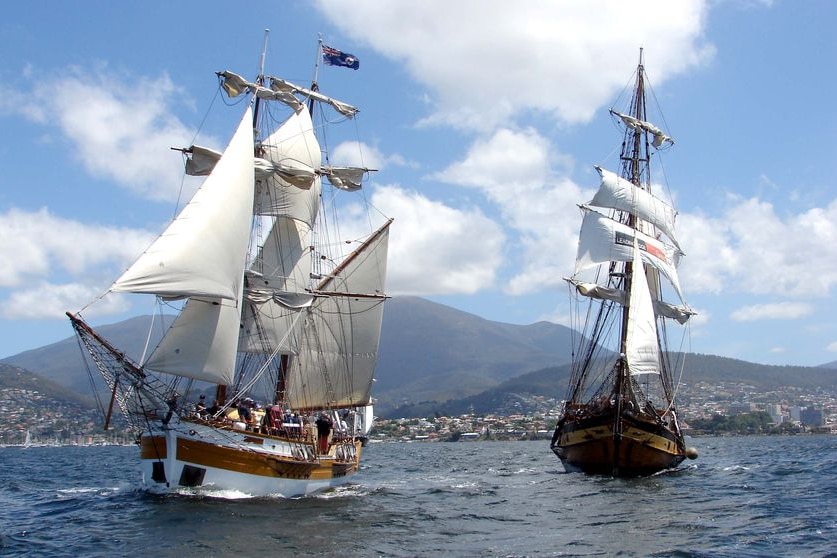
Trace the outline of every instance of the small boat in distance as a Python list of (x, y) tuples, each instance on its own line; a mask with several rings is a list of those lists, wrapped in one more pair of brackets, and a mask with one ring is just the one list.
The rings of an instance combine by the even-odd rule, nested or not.
[[(264, 74), (264, 49), (259, 73), (252, 82), (230, 71), (218, 71), (219, 87), (242, 112), (231, 140), (222, 152), (196, 145), (182, 149), (187, 174), (206, 177), (195, 195), (150, 247), (112, 285), (107, 291), (155, 296), (162, 313), (176, 303), (178, 314), (155, 347), (137, 362), (101, 335), (77, 313), (67, 313), (81, 344), (106, 383), (110, 399), (105, 418), (106, 429), (116, 405), (135, 432), (144, 484), (157, 492), (234, 491), (255, 496), (297, 497), (344, 483), (359, 471), (362, 450), (373, 418), (371, 393), (383, 314), (389, 220), (373, 214), (358, 218), (369, 203), (360, 192), (362, 180), (373, 168), (333, 165), (318, 137), (328, 126), (355, 118), (357, 108), (322, 94), (317, 83), (318, 56), (311, 88)], [(320, 43), (324, 63), (357, 69), (357, 59)], [(355, 218), (339, 222), (342, 213)]]
[(675, 408), (675, 399), (683, 355), (667, 351), (666, 322), (674, 320), (683, 326), (694, 313), (684, 302), (676, 269), (683, 253), (674, 232), (675, 208), (652, 193), (651, 156), (672, 146), (675, 141), (649, 120), (646, 110), (646, 79), (641, 53), (631, 97), (625, 111), (609, 111), (623, 131), (619, 174), (596, 166), (602, 181), (593, 199), (580, 206), (583, 214), (575, 269), (568, 281), (575, 329), (582, 333), (574, 340), (572, 370), (569, 388), (550, 446), (567, 471), (618, 476), (643, 476), (676, 467), (687, 457), (697, 457), (696, 451), (686, 447), (681, 424)]

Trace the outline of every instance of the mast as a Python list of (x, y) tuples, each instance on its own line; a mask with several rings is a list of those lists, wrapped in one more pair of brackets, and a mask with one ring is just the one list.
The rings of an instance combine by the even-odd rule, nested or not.
[[(264, 68), (265, 64), (267, 43), (270, 30), (265, 28), (264, 34), (262, 51), (261, 51), (258, 71), (257, 82), (260, 86), (264, 86), (265, 82)], [(255, 99), (253, 115), (253, 124), (254, 132), (256, 129), (259, 115), (260, 103), (261, 102), (258, 96), (255, 96)]]
[[(623, 177), (641, 188), (643, 175), (648, 173), (648, 157), (647, 141), (643, 142), (644, 134), (640, 127), (627, 129), (621, 157), (623, 164)], [(640, 52), (635, 86), (631, 103), (631, 116), (641, 121), (645, 120), (646, 113), (644, 83), (644, 68), (642, 58), (642, 47)], [(628, 324), (631, 309), (627, 305), (623, 307), (620, 340), (620, 352), (625, 355), (627, 351), (626, 343)], [(624, 264), (624, 272), (623, 279), (625, 292), (630, 292), (633, 269), (633, 263), (629, 261)], [(626, 224), (636, 230), (636, 219), (633, 215), (627, 214)], [(625, 375), (627, 378), (627, 366), (623, 366), (622, 372), (619, 376)], [(640, 163), (644, 163), (644, 167)]]
[[(316, 55), (315, 57), (314, 74), (312, 79), (311, 90), (317, 93), (318, 89), (318, 75), (320, 60), (322, 57), (322, 49), (323, 43), (321, 34), (319, 34)], [(309, 114), (313, 117), (315, 102), (312, 96), (309, 100)]]

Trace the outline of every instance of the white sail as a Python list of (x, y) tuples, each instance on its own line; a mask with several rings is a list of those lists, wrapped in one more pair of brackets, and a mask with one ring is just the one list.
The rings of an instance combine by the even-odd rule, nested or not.
[(316, 91), (296, 85), (281, 78), (270, 77), (271, 90), (278, 95), (290, 94), (297, 93), (316, 100), (320, 102), (328, 104), (344, 116), (353, 117), (359, 110), (355, 107), (346, 103), (322, 94)]
[(373, 376), (379, 344), (384, 302), (383, 288), (385, 280), (389, 222), (320, 284), (313, 305), (307, 311), (299, 355), (287, 378), (287, 397), (291, 408), (312, 408), (320, 406), (345, 407), (369, 403)]
[(164, 232), (114, 284), (110, 290), (154, 294), (166, 297), (203, 297), (236, 300), (241, 287), (251, 225), (254, 174), (253, 159), (252, 114), (248, 107), (234, 136), (215, 168), (192, 199)]
[(696, 312), (685, 306), (676, 305), (655, 299), (655, 311), (657, 315), (672, 319), (681, 324), (685, 324)]
[(585, 282), (570, 278), (572, 279), (567, 279), (576, 289), (579, 294), (591, 298), (602, 300), (609, 300), (625, 306), (627, 301), (625, 295), (625, 291), (620, 289), (602, 286), (595, 283)]
[(276, 100), (286, 104), (295, 110), (301, 109), (305, 105), (295, 96), (298, 94), (328, 104), (345, 116), (352, 117), (358, 112), (357, 108), (338, 100), (332, 98), (313, 90), (296, 85), (284, 79), (272, 77), (270, 79), (271, 87), (269, 89), (247, 80), (241, 76), (229, 71), (224, 71), (217, 74), (225, 79), (221, 85), (230, 97), (235, 97), (247, 91), (253, 92), (257, 97), (267, 100)]
[(158, 346), (144, 364), (147, 368), (179, 376), (220, 384), (228, 385), (233, 383), (240, 324), (240, 306), (233, 306), (230, 301), (219, 299), (190, 298)]
[(660, 129), (651, 123), (611, 110), (611, 113), (619, 117), (625, 124), (627, 126), (633, 129), (639, 129), (644, 130), (652, 134), (654, 138), (652, 144), (654, 147), (659, 148), (665, 143), (674, 144), (674, 140), (668, 136)]
[(371, 170), (366, 168), (358, 167), (338, 167), (328, 166), (321, 169), (322, 173), (326, 176), (331, 184), (337, 188), (348, 191), (355, 191), (361, 188), (361, 184), (363, 175)]
[[(601, 300), (609, 300), (624, 306), (627, 302), (627, 298), (624, 291), (620, 289), (599, 285), (595, 283), (584, 282), (571, 278), (567, 280), (575, 287), (577, 292), (583, 296)], [(659, 300), (654, 300), (654, 310), (656, 315), (676, 320), (679, 324), (685, 324), (695, 312), (684, 306), (676, 305)]]
[(645, 374), (659, 374), (659, 350), (654, 307), (639, 247), (639, 242), (635, 238), (633, 249), (633, 263), (631, 277), (629, 307), (625, 345), (625, 354), (630, 373), (634, 375)]
[[(192, 176), (205, 176), (210, 174), (221, 157), (222, 153), (213, 149), (193, 144), (190, 148), (181, 150), (185, 153), (189, 155), (186, 161), (185, 168), (186, 174)], [(254, 173), (257, 180), (269, 178), (274, 172), (282, 171), (280, 169), (275, 169), (271, 162), (261, 158), (254, 158)]]
[(655, 197), (647, 191), (603, 168), (595, 166), (601, 177), (600, 188), (588, 204), (592, 206), (607, 208), (628, 212), (643, 220), (648, 221), (669, 237), (673, 244), (679, 248), (679, 244), (674, 234), (674, 225), (677, 212), (669, 204)]
[(587, 207), (583, 207), (585, 212), (579, 237), (579, 245), (574, 276), (584, 270), (596, 265), (613, 261), (631, 262), (633, 258), (632, 249), (635, 235), (638, 241), (642, 259), (646, 263), (656, 268), (666, 277), (681, 299), (683, 298), (676, 269), (681, 253), (677, 249), (623, 224), (617, 222)]
[(260, 215), (284, 215), (304, 222), (312, 228), (318, 212), (321, 183), (316, 171), (320, 168), (322, 156), (319, 143), (314, 133), (312, 122), (307, 110), (302, 109), (293, 113), (284, 124), (262, 142), (263, 156), (273, 164), (278, 171), (267, 180), (259, 180), (256, 184), (255, 212)]
[(245, 296), (247, 303), (244, 313), (240, 346), (241, 351), (271, 353), (278, 347), (282, 354), (292, 354), (302, 320), (295, 318), (301, 309), (310, 306), (313, 297), (305, 292), (310, 278), (311, 262), (311, 232), (307, 224), (287, 217), (277, 217), (275, 223), (262, 247), (254, 267), (259, 269), (249, 271)]
[(186, 161), (185, 169), (187, 175), (194, 176), (206, 176), (210, 174), (221, 157), (222, 153), (213, 149), (197, 145), (193, 145), (189, 149), (184, 151), (190, 155)]

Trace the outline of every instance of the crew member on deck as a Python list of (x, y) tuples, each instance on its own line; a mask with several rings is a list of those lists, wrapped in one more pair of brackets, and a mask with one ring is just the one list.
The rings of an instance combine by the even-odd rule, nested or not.
[(318, 450), (320, 454), (324, 454), (328, 452), (328, 439), (332, 426), (332, 421), (324, 411), (315, 422), (318, 435)]

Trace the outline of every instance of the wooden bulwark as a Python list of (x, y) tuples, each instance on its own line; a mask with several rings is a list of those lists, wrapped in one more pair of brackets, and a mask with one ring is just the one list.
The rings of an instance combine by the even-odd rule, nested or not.
[(143, 436), (140, 441), (140, 458), (144, 460), (161, 460), (167, 458), (167, 447), (165, 437), (161, 436), (157, 436), (151, 437), (147, 436)]
[(259, 452), (227, 447), (191, 439), (177, 438), (177, 456), (178, 460), (201, 466), (266, 477), (289, 478), (294, 479), (331, 478), (331, 468), (317, 462), (310, 462), (275, 456)]
[[(345, 476), (358, 471), (361, 446), (359, 442), (355, 443), (356, 458), (347, 462), (340, 462), (329, 456), (321, 457), (313, 461), (273, 455), (257, 451), (229, 447), (192, 439), (178, 438), (176, 445), (176, 458), (181, 461), (198, 466), (266, 477), (306, 480), (326, 480)], [(167, 458), (166, 441), (163, 436), (142, 437), (140, 448), (140, 457), (144, 460), (163, 460)]]

